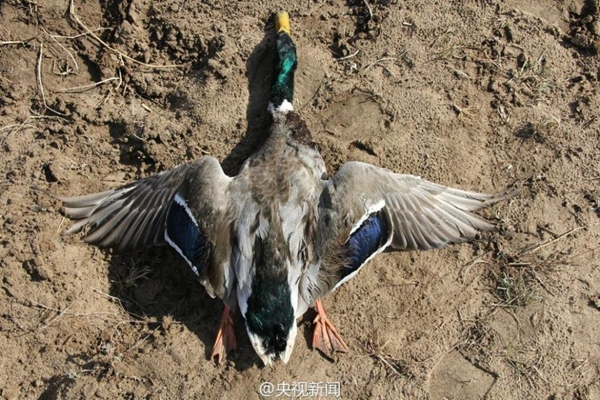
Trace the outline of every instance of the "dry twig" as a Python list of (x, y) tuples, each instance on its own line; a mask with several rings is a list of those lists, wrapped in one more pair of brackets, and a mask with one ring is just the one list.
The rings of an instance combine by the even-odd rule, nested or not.
[(52, 112), (63, 117), (68, 117), (68, 115), (55, 110), (48, 105), (46, 100), (44, 88), (42, 80), (42, 71), (43, 49), (43, 43), (40, 43), (40, 46), (38, 54), (38, 58), (36, 64), (36, 74), (39, 88), (42, 98), (44, 106), (47, 110)]
[[(372, 67), (376, 65), (379, 65), (384, 62), (392, 61), (396, 61), (398, 59), (395, 57), (383, 57), (385, 58), (381, 58), (373, 62), (366, 67), (365, 66), (364, 72), (365, 72)], [(383, 67), (386, 69), (387, 69), (384, 65)], [(388, 72), (390, 72), (389, 70), (388, 68)]]
[(355, 52), (349, 55), (337, 58), (334, 58), (334, 60), (339, 62), (340, 61), (346, 60), (355, 56), (360, 52), (360, 50), (356, 50)]
[(95, 34), (80, 20), (75, 11), (74, 0), (70, 0), (69, 7), (69, 14), (73, 19), (78, 24), (93, 38), (97, 41), (108, 50), (118, 55), (120, 58), (128, 60), (136, 64), (144, 66), (150, 68), (154, 69), (171, 68), (180, 68), (186, 65), (165, 65), (151, 64), (145, 63), (127, 55), (116, 49), (112, 47)]
[[(75, 58), (70, 51), (69, 51), (59, 42), (58, 41), (55, 36), (52, 35), (44, 29), (45, 34), (49, 37), (68, 55), (72, 62), (74, 66), (74, 70), (67, 67), (67, 71), (59, 72), (58, 75), (64, 76), (68, 75), (72, 73), (74, 74), (78, 73), (79, 69), (78, 63), (77, 62)], [(54, 71), (54, 67), (53, 65), (53, 69)]]
[(116, 80), (121, 80), (121, 77), (111, 77), (92, 84), (82, 86), (60, 89), (56, 90), (56, 92), (61, 93), (80, 93), (85, 92), (106, 83)]
[(518, 255), (533, 253), (539, 250), (557, 242), (580, 230), (589, 227), (587, 226), (579, 226), (581, 227), (574, 228), (566, 232), (551, 240), (545, 242), (539, 243), (531, 247), (526, 248), (519, 253)]
[(364, 3), (367, 8), (369, 15), (369, 20), (372, 20), (373, 18), (373, 13), (371, 8), (368, 2), (368, 0), (363, 0)]

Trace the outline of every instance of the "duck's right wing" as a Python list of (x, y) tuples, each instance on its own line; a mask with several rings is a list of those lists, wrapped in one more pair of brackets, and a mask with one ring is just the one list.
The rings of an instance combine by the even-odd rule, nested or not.
[(230, 248), (229, 240), (228, 211), (229, 200), (228, 189), (232, 179), (224, 174), (217, 160), (211, 157), (204, 157), (199, 160), (126, 185), (109, 191), (77, 197), (59, 197), (62, 203), (65, 216), (78, 221), (66, 232), (70, 234), (85, 230), (83, 240), (100, 247), (111, 248), (118, 252), (132, 252), (154, 246), (170, 244), (202, 280), (210, 294), (224, 295), (225, 287), (230, 286), (233, 275), (229, 265), (229, 255), (218, 253), (218, 248)]
[(323, 271), (328, 279), (327, 289), (332, 289), (356, 274), (360, 268), (376, 254), (387, 249), (400, 250), (428, 250), (474, 238), (479, 231), (495, 230), (495, 225), (472, 212), (516, 195), (516, 191), (494, 194), (485, 194), (465, 191), (444, 186), (427, 181), (416, 176), (398, 174), (366, 163), (351, 162), (346, 164), (327, 182), (320, 198), (319, 211), (318, 245), (323, 259), (333, 264), (339, 263), (339, 272)]

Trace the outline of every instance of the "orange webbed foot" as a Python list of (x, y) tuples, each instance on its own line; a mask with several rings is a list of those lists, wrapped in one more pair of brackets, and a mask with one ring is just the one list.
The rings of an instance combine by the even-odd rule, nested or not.
[(345, 352), (347, 351), (347, 346), (333, 325), (329, 320), (324, 310), (321, 300), (317, 300), (315, 304), (317, 311), (317, 316), (314, 321), (315, 325), (313, 337), (312, 346), (325, 354), (326, 356), (331, 357), (334, 351)]
[(232, 350), (237, 348), (237, 344), (230, 308), (226, 306), (221, 319), (220, 325), (211, 355), (211, 359), (216, 359), (218, 365), (222, 363), (228, 351)]

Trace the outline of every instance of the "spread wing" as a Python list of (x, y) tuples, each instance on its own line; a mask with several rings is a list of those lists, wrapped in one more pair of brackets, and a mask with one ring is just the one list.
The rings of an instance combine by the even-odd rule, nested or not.
[(352, 162), (346, 164), (326, 184), (321, 196), (319, 207), (319, 225), (317, 241), (324, 261), (322, 278), (322, 292), (326, 293), (354, 276), (363, 265), (378, 253), (385, 250), (427, 250), (465, 241), (474, 238), (478, 232), (494, 230), (496, 226), (472, 212), (516, 195), (516, 191), (497, 194), (485, 194), (465, 191), (447, 187), (424, 180), (416, 176), (399, 174), (364, 163)]
[(217, 160), (211, 157), (204, 157), (199, 160), (109, 191), (77, 197), (60, 197), (65, 216), (78, 221), (66, 232), (71, 234), (84, 230), (83, 240), (100, 247), (111, 248), (118, 252), (132, 252), (155, 246), (167, 244), (174, 248), (200, 278), (212, 295), (216, 294), (222, 297), (232, 283), (233, 274), (229, 270), (229, 252), (218, 252), (221, 247), (230, 248), (227, 219), (229, 198), (228, 189), (231, 179), (224, 174)]

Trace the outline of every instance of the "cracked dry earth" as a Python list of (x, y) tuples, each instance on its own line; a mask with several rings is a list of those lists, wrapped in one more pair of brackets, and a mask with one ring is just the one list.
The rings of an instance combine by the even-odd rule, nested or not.
[[(598, 0), (387, 1), (383, 0), (222, 2), (218, 1), (80, 0), (7, 0), (0, 3), (0, 276), (0, 397), (7, 399), (144, 398), (261, 398), (260, 383), (339, 382), (342, 398), (421, 399), (600, 399), (600, 273), (599, 269), (600, 221), (600, 93), (600, 18)], [(262, 369), (237, 316), (239, 347), (220, 368), (208, 359), (224, 305), (206, 294), (187, 266), (166, 248), (129, 256), (112, 255), (60, 234), (68, 227), (54, 200), (30, 189), (34, 184), (64, 196), (105, 190), (209, 154), (221, 160), (226, 172), (234, 175), (243, 161), (260, 143), (270, 122), (266, 106), (272, 70), (274, 36), (271, 15), (280, 9), (289, 10), (299, 57), (295, 105), (321, 146), (330, 174), (347, 161), (358, 160), (456, 187), (485, 192), (500, 191), (516, 183), (522, 195), (483, 214), (499, 223), (503, 232), (435, 252), (382, 254), (324, 302), (329, 315), (351, 349), (331, 360), (310, 349), (313, 312), (298, 323), (300, 332), (290, 364)]]

